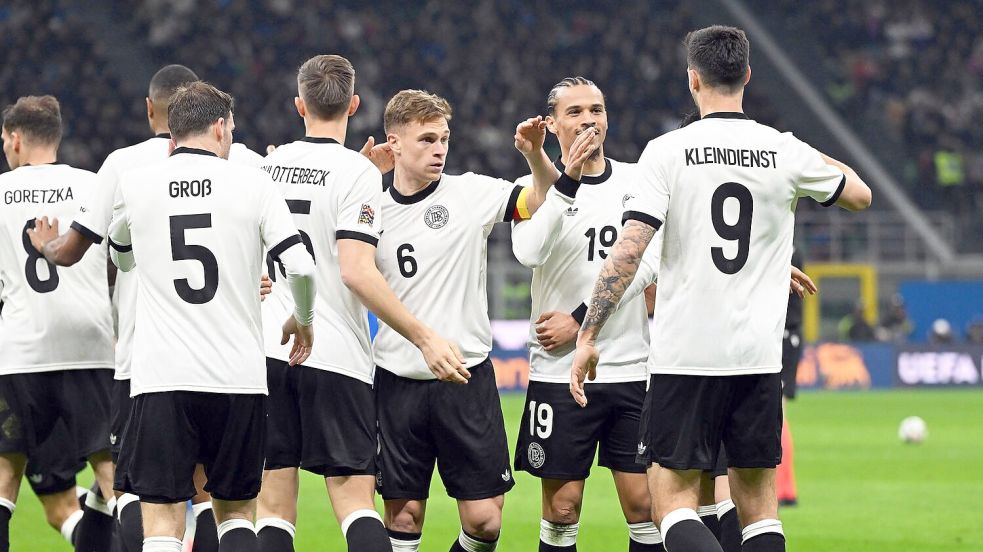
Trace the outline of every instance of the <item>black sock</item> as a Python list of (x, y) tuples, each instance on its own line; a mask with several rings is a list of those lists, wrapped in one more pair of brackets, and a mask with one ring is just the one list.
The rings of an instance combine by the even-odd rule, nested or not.
[(0, 506), (0, 552), (9, 552), (9, 526), (12, 515), (12, 511), (5, 506)]
[(120, 524), (118, 519), (118, 515), (114, 511), (113, 530), (111, 541), (110, 552), (126, 552), (122, 545)]
[(75, 531), (74, 540), (76, 552), (106, 552), (110, 546), (115, 523), (112, 515), (92, 508), (87, 505), (83, 510), (83, 514)]
[(144, 538), (143, 532), (141, 507), (139, 501), (133, 501), (125, 504), (119, 512), (119, 524), (118, 528), (120, 541), (122, 545), (121, 549), (126, 552), (141, 552)]
[(476, 537), (462, 530), (458, 538), (454, 542), (449, 552), (469, 552), (469, 549), (464, 547), (461, 543), (461, 539), (465, 539), (470, 542), (473, 548), (477, 547), (481, 550), (490, 551), (494, 550), (497, 546), (498, 539), (489, 540)]
[(662, 543), (654, 544), (647, 544), (641, 543), (632, 539), (629, 539), (629, 545), (628, 552), (665, 552), (666, 549)]
[(667, 533), (663, 535), (666, 551), (671, 552), (722, 552), (721, 547), (708, 528), (701, 522), (696, 519), (682, 519), (671, 526)]
[(538, 552), (577, 552), (577, 547), (575, 542), (573, 545), (561, 547), (548, 544), (540, 540), (539, 545)]
[(786, 548), (786, 542), (783, 535), (776, 533), (764, 533), (746, 540), (743, 545), (742, 552), (785, 552)]
[(224, 533), (219, 541), (219, 552), (259, 552), (256, 532), (248, 528), (236, 527)]
[(196, 526), (192, 548), (192, 552), (218, 552), (219, 548), (219, 544), (216, 525), (213, 511), (210, 507), (199, 513), (196, 517)]
[(719, 541), (724, 552), (741, 552), (742, 548), (742, 534), (737, 514), (736, 508), (732, 508), (719, 519)]
[(715, 507), (711, 507), (713, 511), (707, 514), (699, 513), (700, 519), (714, 535), (718, 542), (720, 541), (720, 522), (717, 516)]
[(349, 525), (345, 534), (349, 552), (391, 552), (392, 548), (388, 534), (381, 520), (374, 517), (359, 517)]
[(286, 530), (272, 526), (266, 526), (259, 530), (257, 537), (258, 543), (258, 550), (261, 552), (294, 552), (293, 538)]

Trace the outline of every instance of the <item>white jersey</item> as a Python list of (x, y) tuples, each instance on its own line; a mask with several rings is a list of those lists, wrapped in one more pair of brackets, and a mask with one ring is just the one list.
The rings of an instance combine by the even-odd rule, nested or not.
[(781, 371), (782, 341), (788, 296), (788, 284), (796, 203), (799, 197), (810, 197), (828, 206), (834, 204), (846, 182), (841, 170), (825, 163), (818, 151), (791, 135), (754, 122), (741, 113), (717, 113), (650, 141), (638, 163), (642, 181), (628, 205), (625, 217), (660, 227), (664, 233), (655, 324), (648, 367), (652, 373), (700, 375), (733, 375), (775, 373)]
[[(490, 354), (492, 343), (486, 292), (487, 239), (495, 223), (512, 221), (515, 215), (515, 207), (521, 188), (508, 181), (470, 173), (457, 176), (445, 175), (415, 195), (403, 196), (392, 185), (382, 201), (384, 228), (377, 250), (376, 262), (390, 286), (410, 312), (440, 335), (458, 345), (468, 368), (479, 364)], [(421, 352), (408, 340), (380, 321), (379, 331), (372, 347), (376, 365), (399, 376), (421, 380), (436, 379), (428, 368)]]
[(57, 163), (22, 167), (0, 175), (0, 191), (4, 200), (0, 204), (0, 302), (4, 303), (0, 336), (0, 375), (73, 369), (112, 368), (114, 363), (112, 315), (108, 289), (105, 246), (90, 249), (73, 268), (58, 268), (48, 263), (32, 245), (25, 231), (34, 226), (35, 218), (45, 216), (51, 219), (69, 220), (79, 208), (79, 199), (96, 187), (96, 174)]
[(254, 394), (267, 392), (258, 283), (264, 268), (264, 247), (287, 263), (287, 254), (297, 250), (308, 260), (284, 200), (263, 170), (236, 165), (202, 150), (179, 148), (165, 161), (125, 173), (120, 181), (110, 234), (110, 247), (119, 252), (129, 252), (140, 267), (133, 351), (131, 395), (163, 391), (187, 391)]
[[(338, 260), (338, 239), (355, 239), (377, 246), (381, 227), (382, 174), (367, 158), (329, 138), (305, 138), (279, 147), (266, 158), (262, 168), (270, 174), (285, 198), (301, 236), (312, 253), (317, 267), (315, 279), (319, 292), (315, 308), (315, 341), (311, 356), (304, 362), (305, 366), (336, 372), (372, 384), (374, 369), (366, 308), (342, 281)], [(284, 361), (289, 359), (290, 345), (280, 345), (281, 325), (293, 311), (293, 301), (288, 289), (277, 283), (262, 305), (267, 356)], [(269, 261), (268, 272), (272, 279), (283, 278), (278, 268)]]
[[(531, 291), (532, 307), (529, 345), (530, 353), (530, 380), (568, 384), (575, 349), (574, 344), (549, 352), (542, 347), (536, 337), (535, 322), (540, 314), (550, 311), (577, 312), (582, 320), (584, 298), (589, 298), (609, 249), (614, 245), (620, 232), (624, 206), (638, 182), (635, 165), (605, 159), (605, 171), (599, 176), (582, 176), (579, 187), (552, 187), (548, 193), (546, 201), (531, 219), (515, 224), (512, 231), (513, 250), (522, 264), (533, 269)], [(597, 339), (600, 358), (596, 383), (611, 383), (647, 380), (646, 363), (649, 350), (649, 333), (645, 300), (639, 293), (622, 300), (618, 310), (609, 319)], [(647, 265), (658, 266), (657, 247), (649, 247), (649, 256), (655, 256)], [(532, 176), (526, 176), (518, 182), (531, 184)], [(558, 170), (564, 171), (558, 161)]]
[[(126, 171), (159, 163), (168, 157), (170, 134), (163, 133), (140, 143), (116, 150), (109, 155), (98, 172), (98, 185), (94, 193), (86, 197), (72, 227), (96, 243), (101, 243), (108, 230), (116, 189), (122, 175)], [(116, 370), (114, 379), (127, 380), (131, 377), (132, 345), (136, 304), (138, 270), (118, 272), (114, 289), (114, 306), (117, 317)], [(259, 167), (262, 157), (240, 144), (233, 144), (230, 153), (230, 161), (249, 166)]]

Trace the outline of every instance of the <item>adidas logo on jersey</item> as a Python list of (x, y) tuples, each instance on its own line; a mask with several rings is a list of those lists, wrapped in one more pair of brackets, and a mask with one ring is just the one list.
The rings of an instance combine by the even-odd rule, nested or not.
[(110, 433), (109, 438), (111, 445), (115, 445), (117, 441), (117, 436), (118, 435)]
[(43, 481), (44, 477), (43, 474), (33, 474), (28, 476), (28, 478), (31, 483), (35, 484), (39, 484)]
[(569, 207), (564, 213), (565, 216), (574, 216), (578, 214), (579, 209), (575, 207)]
[(511, 473), (510, 469), (506, 468), (505, 472), (501, 475), (503, 481), (508, 482), (511, 480)]
[(640, 442), (638, 445), (637, 454), (640, 455), (644, 455), (647, 449), (647, 447), (644, 443)]

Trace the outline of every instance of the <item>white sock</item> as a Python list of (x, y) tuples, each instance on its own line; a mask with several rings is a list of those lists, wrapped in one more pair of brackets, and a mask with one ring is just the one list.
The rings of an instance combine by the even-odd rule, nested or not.
[(718, 519), (721, 519), (723, 516), (736, 507), (734, 502), (730, 499), (727, 499), (716, 504), (716, 508)]
[(16, 506), (14, 502), (6, 498), (0, 497), (0, 507), (6, 508), (10, 511), (12, 516), (16, 509)]
[(714, 505), (709, 505), (699, 506), (697, 509), (697, 513), (699, 517), (703, 517), (712, 515), (717, 516), (717, 507), (714, 503)]
[(116, 504), (115, 496), (107, 501), (100, 497), (95, 492), (90, 492), (86, 495), (85, 506), (90, 509), (104, 514), (111, 517), (113, 516), (113, 509)]
[(121, 521), (121, 515), (124, 509), (129, 505), (135, 503), (136, 503), (139, 508), (139, 497), (133, 494), (125, 493), (117, 499), (116, 507), (116, 511), (117, 519)]
[(688, 508), (679, 508), (671, 512), (664, 517), (659, 530), (664, 540), (672, 526), (682, 521), (689, 520), (694, 520), (703, 524), (695, 510)]
[(491, 542), (479, 540), (469, 535), (462, 529), (459, 535), (458, 541), (461, 547), (468, 552), (492, 552), (497, 548), (498, 538)]
[(742, 532), (742, 544), (753, 538), (766, 533), (776, 533), (784, 537), (781, 521), (774, 519), (766, 519), (751, 524), (745, 527)]
[(192, 510), (193, 516), (196, 520), (205, 510), (212, 510), (213, 506), (211, 501), (201, 503), (197, 504), (192, 504)]
[(653, 521), (645, 522), (632, 524), (628, 524), (630, 539), (641, 544), (653, 545), (662, 543), (663, 539), (660, 531)]
[[(296, 526), (285, 519), (268, 517), (257, 520), (255, 527), (257, 534), (265, 527), (271, 527), (282, 530), (287, 533), (288, 533), (291, 539), (295, 538)], [(343, 531), (345, 529), (343, 525)]]
[(75, 510), (63, 523), (60, 528), (60, 533), (67, 542), (72, 543), (72, 536), (76, 527), (83, 516), (83, 510)]
[(219, 524), (217, 528), (218, 538), (220, 542), (222, 538), (227, 532), (238, 529), (246, 529), (255, 532), (255, 528), (252, 523), (244, 519), (230, 519)]
[(77, 498), (81, 498), (89, 492), (89, 489), (82, 487), (77, 485), (75, 488)]
[(341, 529), (343, 534), (347, 539), (347, 532), (352, 524), (359, 519), (364, 518), (372, 518), (376, 519), (382, 524), (382, 519), (376, 510), (368, 509), (361, 509), (353, 512), (344, 519), (341, 524)]
[(579, 530), (579, 523), (565, 525), (552, 523), (542, 518), (540, 532), (540, 541), (546, 544), (556, 547), (569, 547), (576, 544), (577, 537)]
[(390, 542), (394, 552), (419, 552), (419, 548), (423, 537), (413, 540), (407, 540), (397, 539), (390, 536)]
[(143, 540), (142, 552), (182, 552), (183, 548), (183, 542), (179, 539), (172, 537), (148, 537)]

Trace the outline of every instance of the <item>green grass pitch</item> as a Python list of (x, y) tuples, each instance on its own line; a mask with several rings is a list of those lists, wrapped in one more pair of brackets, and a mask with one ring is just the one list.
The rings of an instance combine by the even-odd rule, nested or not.
[[(791, 551), (981, 551), (983, 545), (983, 393), (971, 391), (892, 391), (861, 393), (804, 393), (789, 409), (795, 443), (800, 505), (781, 512)], [(627, 532), (608, 473), (596, 468), (588, 483), (578, 548), (587, 552), (627, 550)], [(307, 473), (302, 482), (299, 528), (296, 543), (298, 551), (342, 551), (346, 549), (321, 481)], [(517, 474), (517, 487), (507, 495), (503, 536), (499, 550), (504, 552), (535, 551), (540, 515), (538, 482), (524, 474)], [(44, 521), (40, 506), (25, 484), (11, 528), (12, 550), (20, 552), (71, 550)], [(421, 550), (439, 552), (447, 550), (459, 529), (455, 504), (444, 495), (439, 479), (435, 478)], [(928, 421), (929, 439), (921, 445), (903, 445), (895, 434), (901, 418), (916, 414)], [(522, 408), (521, 394), (505, 394), (503, 403), (512, 444)], [(92, 476), (83, 474), (81, 481), (88, 483)]]

